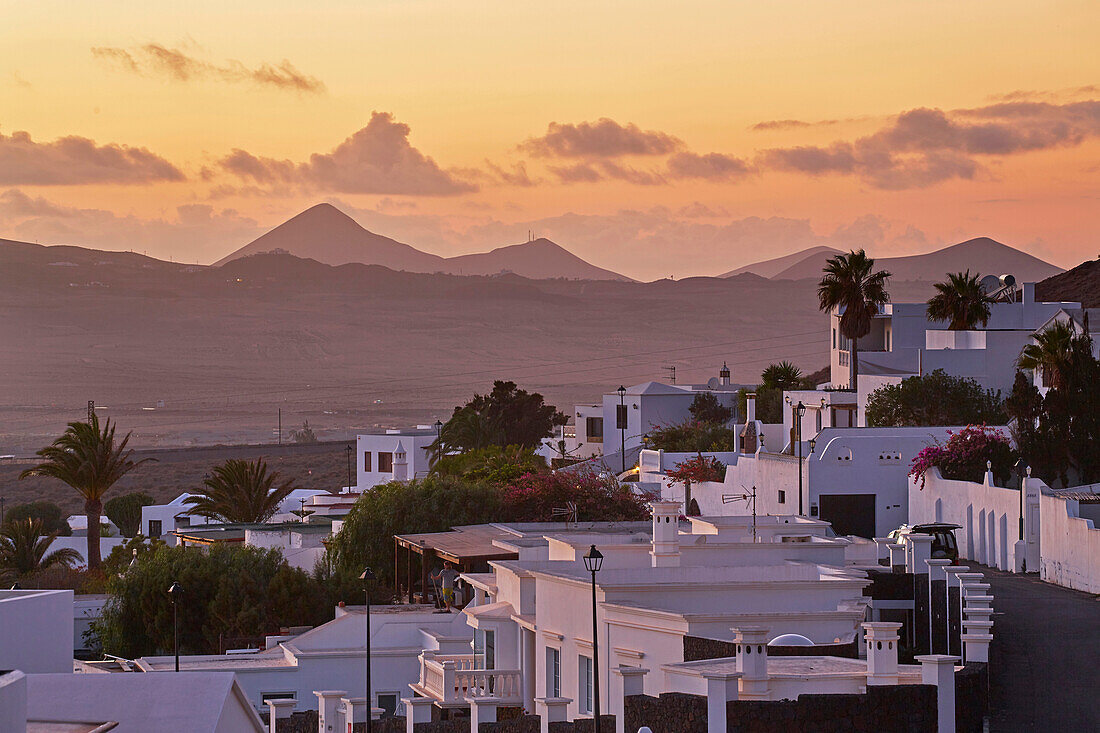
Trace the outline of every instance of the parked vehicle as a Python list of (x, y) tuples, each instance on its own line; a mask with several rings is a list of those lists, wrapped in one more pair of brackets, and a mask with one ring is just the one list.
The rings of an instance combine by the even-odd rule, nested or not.
[(960, 525), (938, 522), (913, 525), (904, 525), (889, 533), (888, 538), (893, 542), (899, 542), (902, 537), (911, 534), (918, 534), (931, 535), (933, 539), (931, 550), (931, 559), (948, 559), (954, 562), (958, 562), (958, 546), (954, 531), (961, 528)]

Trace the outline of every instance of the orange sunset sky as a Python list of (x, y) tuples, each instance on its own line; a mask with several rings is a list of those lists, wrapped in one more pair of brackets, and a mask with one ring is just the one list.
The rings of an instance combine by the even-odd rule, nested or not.
[(984, 234), (1068, 268), (1100, 253), (1100, 8), (1096, 0), (944, 0), (773, 2), (466, 2), (419, 0), (77, 2), (6, 3), (0, 33), (0, 238), (134, 250), (165, 259), (212, 262), (315, 202), (331, 201), (373, 231), (442, 255), (462, 254), (545, 235), (595, 264), (638, 278), (713, 274), (817, 244), (859, 247), (881, 256), (923, 251)]

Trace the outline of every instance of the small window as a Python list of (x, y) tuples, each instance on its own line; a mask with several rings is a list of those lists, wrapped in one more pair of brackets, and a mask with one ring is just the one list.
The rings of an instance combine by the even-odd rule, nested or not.
[(832, 348), (835, 349), (837, 348), (837, 332), (836, 328), (832, 328)]
[(393, 473), (393, 453), (385, 452), (378, 452), (378, 471), (382, 473)]
[(363, 472), (372, 472), (372, 455), (370, 451), (365, 451), (363, 454)]
[(547, 688), (546, 692), (547, 696), (556, 698), (561, 696), (560, 655), (560, 650), (552, 647), (546, 647), (546, 669)]
[(586, 442), (603, 442), (603, 417), (588, 417), (586, 420)]
[(786, 497), (785, 490), (778, 490), (778, 503), (783, 504), (786, 502)]
[(265, 707), (268, 700), (296, 700), (296, 692), (290, 691), (284, 691), (282, 692), (265, 692), (261, 694), (261, 705)]
[(148, 524), (148, 536), (151, 538), (158, 538), (162, 536), (163, 531), (162, 520), (150, 520)]
[(378, 692), (376, 698), (376, 706), (383, 710), (382, 717), (388, 718), (396, 715), (399, 699), (399, 693), (395, 692)]
[(616, 405), (616, 430), (625, 430), (628, 426), (628, 410), (626, 404)]
[(594, 695), (593, 690), (594, 678), (592, 660), (590, 656), (579, 655), (579, 668), (578, 695), (580, 712), (585, 713), (589, 713), (593, 712), (594, 704), (593, 699)]

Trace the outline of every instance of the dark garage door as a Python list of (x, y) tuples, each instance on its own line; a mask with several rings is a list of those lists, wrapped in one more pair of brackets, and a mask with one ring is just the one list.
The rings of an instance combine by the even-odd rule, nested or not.
[(831, 522), (837, 535), (855, 535), (867, 538), (874, 538), (876, 526), (875, 517), (875, 495), (849, 494), (828, 495), (822, 494), (819, 498), (820, 505), (819, 518)]

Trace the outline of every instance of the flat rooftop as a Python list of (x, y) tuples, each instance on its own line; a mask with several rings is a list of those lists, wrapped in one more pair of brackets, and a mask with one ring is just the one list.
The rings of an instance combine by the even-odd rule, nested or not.
[[(865, 677), (867, 673), (867, 660), (845, 658), (830, 656), (769, 656), (767, 661), (768, 677), (806, 678), (819, 677)], [(661, 668), (669, 671), (696, 675), (711, 674), (731, 674), (737, 672), (736, 658), (728, 657), (666, 665)], [(898, 664), (899, 676), (921, 677), (921, 665)]]

